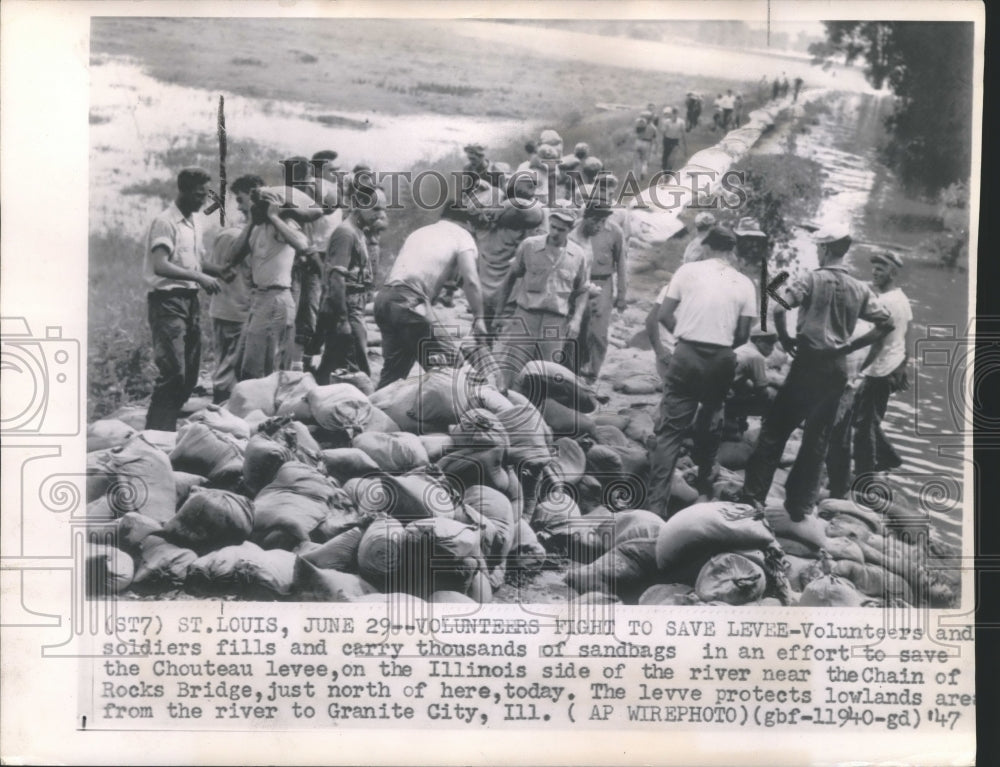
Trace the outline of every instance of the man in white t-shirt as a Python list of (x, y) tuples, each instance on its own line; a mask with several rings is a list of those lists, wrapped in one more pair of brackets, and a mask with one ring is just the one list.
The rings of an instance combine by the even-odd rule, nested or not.
[[(659, 419), (655, 429), (656, 443), (651, 453), (650, 499), (646, 507), (666, 518), (669, 514), (668, 507), (672, 474), (683, 442), (694, 426), (692, 458), (699, 468), (697, 486), (700, 495), (710, 496), (712, 472), (721, 437), (722, 422), (719, 413), (732, 382), (736, 366), (735, 348), (747, 342), (752, 321), (758, 312), (754, 283), (737, 269), (736, 236), (727, 228), (715, 225), (704, 238), (706, 256), (702, 260), (681, 265), (659, 297), (659, 323), (674, 335), (676, 344), (666, 371)], [(653, 348), (661, 347), (656, 337)]]
[(846, 497), (850, 485), (852, 453), (854, 464), (854, 475), (858, 477), (899, 467), (903, 462), (882, 431), (881, 424), (891, 394), (909, 389), (908, 375), (907, 331), (913, 316), (909, 299), (896, 284), (898, 273), (902, 266), (902, 257), (892, 252), (879, 252), (871, 256), (873, 275), (872, 286), (881, 304), (891, 315), (893, 328), (886, 336), (873, 343), (861, 368), (862, 380), (856, 391), (849, 389), (844, 398), (841, 418), (834, 427), (827, 459), (830, 495), (839, 498)]

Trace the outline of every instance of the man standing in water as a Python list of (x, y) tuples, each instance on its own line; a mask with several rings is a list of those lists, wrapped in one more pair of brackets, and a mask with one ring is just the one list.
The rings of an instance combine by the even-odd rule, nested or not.
[[(847, 224), (839, 221), (815, 233), (820, 266), (784, 288), (781, 297), (790, 308), (798, 306), (797, 333), (795, 340), (789, 336), (786, 325), (786, 310), (780, 305), (775, 309), (774, 320), (780, 343), (794, 358), (788, 375), (764, 419), (756, 447), (747, 464), (741, 500), (759, 507), (764, 505), (777, 467), (789, 435), (804, 422), (801, 447), (787, 478), (785, 508), (793, 522), (802, 522), (815, 503), (822, 471), (839, 402), (847, 383), (847, 355), (884, 337), (893, 329), (891, 317), (867, 285), (850, 275), (843, 261), (852, 241)], [(850, 341), (859, 318), (874, 323), (871, 331)]]
[(883, 432), (881, 425), (891, 394), (909, 389), (908, 374), (907, 332), (913, 317), (909, 300), (895, 282), (903, 264), (901, 257), (892, 252), (880, 252), (871, 257), (873, 274), (872, 285), (880, 301), (891, 316), (893, 327), (891, 332), (872, 344), (862, 367), (862, 380), (856, 392), (850, 390), (844, 394), (844, 415), (834, 428), (827, 463), (830, 497), (845, 498), (849, 489), (852, 452), (854, 461), (854, 474), (858, 477), (897, 468), (903, 463)]

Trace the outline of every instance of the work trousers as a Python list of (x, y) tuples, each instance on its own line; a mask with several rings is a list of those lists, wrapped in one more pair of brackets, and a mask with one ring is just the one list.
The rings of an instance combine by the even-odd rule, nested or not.
[[(346, 299), (347, 315), (343, 317), (332, 313), (321, 312), (316, 334), (324, 339), (323, 355), (315, 377), (318, 385), (328, 385), (331, 372), (341, 369), (358, 371), (371, 375), (368, 359), (367, 334), (364, 317), (366, 293), (362, 291), (347, 294)], [(350, 332), (345, 334), (338, 332), (338, 326), (344, 318), (350, 324)]]
[(661, 162), (663, 171), (668, 172), (672, 170), (670, 159), (673, 152), (679, 144), (679, 139), (675, 139), (664, 136), (662, 140), (662, 153)]
[(590, 297), (587, 310), (584, 314), (578, 345), (579, 374), (590, 380), (597, 380), (607, 353), (609, 331), (614, 303), (614, 276), (592, 277), (592, 281), (602, 289), (598, 296)]
[[(889, 442), (881, 426), (892, 390), (889, 377), (865, 377), (849, 403), (843, 403), (844, 411), (833, 427), (827, 459), (827, 468), (831, 498), (846, 498), (851, 482), (851, 463), (853, 458), (854, 474), (859, 477), (864, 475), (898, 468), (903, 461)], [(849, 399), (846, 392), (843, 399)]]
[(201, 357), (200, 305), (197, 290), (151, 291), (147, 296), (148, 320), (152, 336), (154, 360), (158, 373), (147, 414), (146, 429), (174, 431), (181, 409), (197, 384)]
[(255, 379), (265, 377), (278, 370), (288, 369), (290, 365), (295, 309), (294, 300), (289, 289), (255, 289), (252, 293), (248, 319), (240, 338), (238, 355), (239, 361), (239, 380)]
[(212, 380), (213, 388), (213, 400), (216, 404), (220, 404), (228, 399), (237, 380), (237, 371), (239, 342), (245, 322), (212, 318), (212, 325), (213, 343), (216, 360), (216, 365)]
[(414, 363), (419, 361), (424, 370), (428, 368), (433, 358), (446, 365), (457, 366), (460, 359), (458, 344), (448, 330), (438, 320), (427, 299), (411, 288), (404, 285), (385, 285), (376, 295), (374, 309), (374, 317), (382, 336), (382, 351), (384, 362), (377, 388), (382, 388), (390, 383), (407, 377)]
[(659, 416), (655, 429), (655, 445), (650, 454), (650, 509), (664, 517), (668, 516), (671, 480), (683, 441), (694, 426), (692, 458), (699, 467), (699, 490), (704, 490), (713, 468), (721, 439), (721, 409), (736, 370), (736, 357), (732, 348), (708, 344), (692, 343), (680, 339), (677, 343), (666, 372)]
[(846, 385), (846, 361), (843, 356), (831, 357), (802, 348), (793, 360), (788, 376), (764, 418), (757, 444), (746, 466), (744, 493), (759, 503), (764, 504), (786, 443), (792, 432), (802, 424), (803, 432), (801, 447), (787, 478), (785, 508), (793, 519), (801, 518), (815, 503), (838, 406)]
[(504, 320), (503, 329), (496, 341), (494, 356), (500, 368), (499, 379), (502, 390), (508, 388), (527, 363), (538, 360), (551, 361), (572, 368), (579, 356), (566, 349), (567, 341), (571, 347), (579, 345), (578, 340), (568, 339), (567, 334), (568, 319), (564, 315), (548, 311), (527, 309), (517, 305), (512, 315)]

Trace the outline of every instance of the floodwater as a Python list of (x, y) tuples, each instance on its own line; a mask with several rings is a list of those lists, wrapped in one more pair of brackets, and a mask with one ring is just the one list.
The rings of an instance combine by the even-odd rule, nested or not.
[[(891, 247), (902, 255), (905, 265), (899, 284), (910, 300), (914, 319), (910, 326), (911, 384), (910, 391), (895, 394), (890, 400), (884, 422), (885, 432), (903, 460), (903, 466), (892, 474), (889, 481), (929, 511), (942, 540), (960, 544), (964, 464), (954, 447), (963, 445), (961, 425), (970, 383), (965, 379), (963, 346), (968, 320), (968, 272), (939, 267), (934, 256), (920, 250), (919, 242), (934, 230), (934, 222), (922, 216), (890, 217), (882, 211), (906, 209), (907, 202), (891, 174), (877, 160), (877, 146), (882, 136), (882, 122), (887, 106), (885, 98), (870, 94), (836, 92), (825, 99), (832, 112), (820, 116), (820, 124), (797, 136), (795, 153), (818, 161), (824, 168), (824, 195), (817, 216), (817, 223), (838, 215), (847, 217), (857, 240), (846, 258), (855, 275), (867, 281), (871, 276), (869, 258), (874, 249)], [(806, 230), (799, 230), (791, 246), (796, 256), (792, 271), (816, 268), (816, 251)], [(754, 151), (783, 152), (784, 136), (780, 134), (764, 142)], [(932, 327), (931, 339), (951, 333), (953, 338), (928, 342), (928, 329)], [(928, 355), (923, 352), (928, 345), (940, 352)], [(911, 207), (917, 212), (926, 207), (914, 202)], [(860, 352), (855, 362), (863, 360), (866, 352)]]
[(165, 83), (145, 74), (138, 63), (121, 57), (103, 55), (91, 66), (90, 189), (90, 220), (92, 233), (120, 228), (136, 237), (163, 205), (158, 197), (120, 193), (128, 184), (156, 179), (171, 179), (177, 168), (164, 168), (159, 155), (189, 138), (205, 134), (215, 138), (219, 94), (224, 96), (230, 159), (237, 157), (241, 142), (249, 141), (280, 152), (282, 156), (309, 155), (320, 149), (335, 148), (341, 155), (338, 161), (348, 169), (360, 161), (382, 170), (405, 170), (422, 161), (430, 162), (457, 150), (471, 138), (490, 144), (524, 129), (520, 121), (426, 114), (397, 116), (339, 111), (317, 104), (253, 99), (234, 94)]

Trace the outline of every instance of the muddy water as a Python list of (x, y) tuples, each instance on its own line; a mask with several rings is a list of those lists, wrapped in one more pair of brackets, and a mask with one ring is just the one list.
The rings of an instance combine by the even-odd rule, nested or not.
[[(163, 205), (158, 198), (141, 195), (121, 195), (122, 187), (156, 178), (170, 179), (177, 169), (164, 167), (160, 158), (163, 151), (183, 145), (200, 135), (215, 136), (219, 92), (164, 83), (144, 74), (138, 63), (119, 57), (101, 56), (91, 70), (90, 180), (90, 219), (92, 232), (120, 228), (136, 236)], [(523, 122), (425, 114), (396, 116), (338, 111), (318, 104), (252, 99), (224, 92), (231, 159), (238, 159), (241, 141), (252, 141), (287, 156), (310, 155), (319, 149), (334, 148), (341, 153), (340, 162), (348, 168), (361, 161), (382, 170), (405, 170), (422, 161), (434, 161), (474, 139), (490, 145), (522, 130)]]
[[(963, 339), (967, 323), (969, 279), (966, 272), (938, 268), (935, 256), (922, 252), (918, 244), (936, 228), (924, 204), (906, 200), (891, 173), (878, 162), (877, 147), (883, 136), (882, 120), (889, 106), (887, 99), (861, 93), (831, 93), (826, 101), (831, 108), (808, 133), (797, 135), (795, 153), (817, 160), (824, 168), (824, 195), (817, 217), (820, 221), (835, 215), (847, 215), (858, 240), (848, 255), (848, 264), (857, 277), (867, 280), (871, 275), (869, 258), (874, 249), (886, 246), (899, 250), (906, 264), (899, 284), (910, 299), (914, 318), (910, 331), (911, 379), (911, 390), (892, 396), (883, 425), (904, 464), (889, 480), (930, 512), (941, 538), (960, 543), (963, 462), (946, 448), (963, 443), (954, 412), (964, 404), (964, 382), (958, 362), (948, 365), (925, 364), (921, 353), (931, 326), (946, 326), (956, 339)], [(816, 267), (816, 252), (805, 229), (799, 231), (791, 246), (796, 257), (792, 269), (804, 270)], [(779, 135), (761, 145), (757, 151), (783, 152), (785, 136)], [(954, 350), (961, 341), (934, 342), (935, 349)], [(928, 359), (935, 363), (944, 358), (938, 355)], [(899, 215), (910, 208), (914, 215)], [(951, 353), (952, 360), (963, 355)]]

